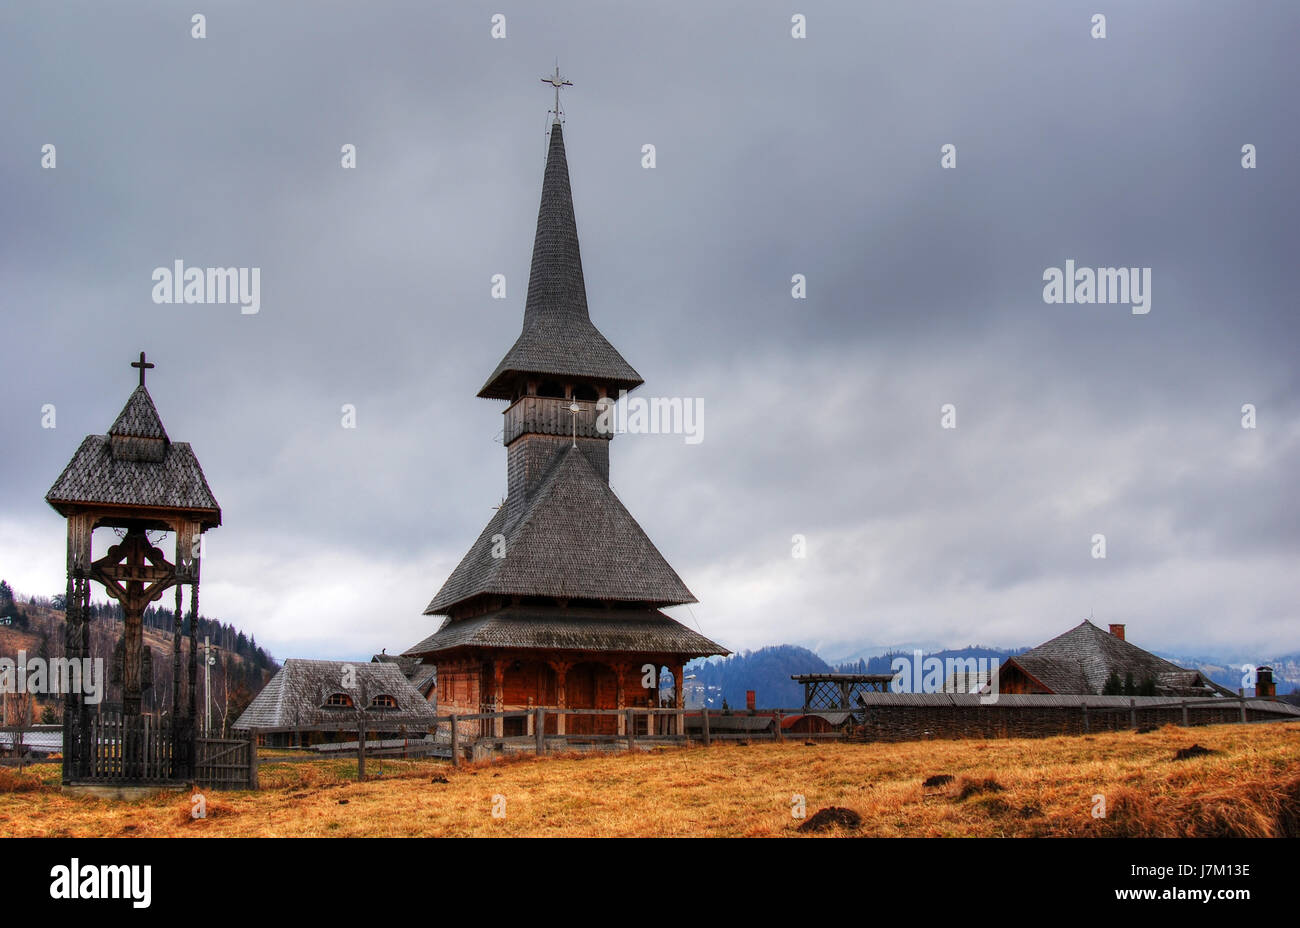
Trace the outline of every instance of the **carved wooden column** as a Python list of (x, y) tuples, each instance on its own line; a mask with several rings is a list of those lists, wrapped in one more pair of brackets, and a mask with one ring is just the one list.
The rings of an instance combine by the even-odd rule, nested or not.
[(675, 735), (685, 735), (683, 696), (683, 664), (679, 662), (671, 665), (674, 678), (674, 706), (676, 710), (675, 717)]
[[(506, 662), (500, 659), (495, 659), (492, 663), (493, 701), (492, 712), (502, 712), (504, 704), (504, 678)], [(504, 737), (504, 718), (498, 717), (492, 720), (494, 737)]]
[(174, 626), (173, 643), (171, 708), (169, 716), (174, 722), (180, 704), (181, 682), (182, 636), (183, 584), (178, 581), (175, 585)]
[[(566, 688), (566, 680), (567, 670), (572, 666), (572, 662), (558, 661), (550, 661), (548, 662), (556, 674), (556, 704), (559, 709), (567, 709)], [(566, 731), (566, 714), (559, 711), (556, 715), (556, 735), (564, 735)]]
[(197, 759), (197, 692), (198, 652), (197, 639), (199, 608), (199, 589), (201, 558), (201, 535), (198, 535), (191, 549), (189, 558), (191, 594), (188, 672), (188, 716), (185, 723), (185, 735), (187, 743), (187, 761), (191, 777), (196, 769)]
[[(69, 659), (78, 660), (90, 657), (89, 579), (91, 570), (93, 517), (87, 514), (74, 514), (67, 517), (67, 588), (65, 596), (65, 653)], [(90, 711), (83, 694), (70, 692), (65, 695), (64, 726), (65, 747), (63, 778), (65, 782), (88, 774), (91, 754)]]
[(200, 530), (199, 524), (182, 519), (176, 526), (175, 549), (176, 576), (172, 666), (173, 670), (171, 719), (173, 750), (173, 776), (179, 778), (190, 777), (192, 773), (189, 757), (190, 742), (188, 730), (184, 721), (186, 714), (183, 709), (182, 692), (183, 669), (182, 660), (184, 629), (183, 587), (187, 583), (194, 584), (194, 559), (197, 555)]
[(616, 674), (616, 708), (620, 711), (616, 717), (617, 723), (616, 734), (622, 736), (626, 735), (626, 719), (624, 711), (626, 706), (625, 677), (630, 667), (627, 662), (616, 662), (610, 665)]

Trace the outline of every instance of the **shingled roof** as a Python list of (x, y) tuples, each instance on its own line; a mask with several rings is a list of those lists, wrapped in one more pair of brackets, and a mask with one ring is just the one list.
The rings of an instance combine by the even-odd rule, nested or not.
[(726, 655), (729, 651), (659, 611), (651, 609), (584, 609), (549, 607), (512, 606), (488, 614), (458, 620), (446, 619), (438, 631), (407, 651), (407, 655), (426, 655), (462, 647), (633, 652), (699, 656)]
[(48, 503), (65, 517), (81, 505), (113, 505), (198, 511), (201, 521), (209, 527), (221, 524), (220, 509), (189, 443), (170, 441), (147, 389), (142, 384), (135, 389), (107, 434), (87, 436), (45, 497)]
[[(579, 449), (570, 447), (557, 453), (544, 477), (516, 518), (508, 519), (508, 506), (501, 506), (427, 608), (424, 614), (445, 614), (456, 604), (479, 594), (542, 596), (573, 599), (603, 599), (659, 606), (698, 602)], [(505, 536), (505, 557), (493, 557), (493, 537)]]
[(110, 436), (149, 438), (168, 441), (168, 437), (149, 393), (143, 384), (135, 389), (109, 431)]
[[(367, 728), (394, 729), (402, 725), (414, 731), (431, 724), (435, 714), (433, 709), (402, 672), (398, 664), (386, 662), (359, 662), (289, 659), (257, 695), (232, 727), (239, 730), (321, 725), (336, 721), (343, 724), (355, 721), (355, 708), (325, 708), (324, 702), (334, 693), (345, 693), (358, 703), (364, 694), (367, 705), (380, 695), (391, 696), (397, 703), (397, 709), (370, 708), (367, 713)], [(350, 690), (343, 686), (344, 668), (351, 666), (357, 687)]]
[(397, 666), (415, 689), (427, 699), (431, 691), (436, 688), (437, 671), (435, 665), (421, 662), (418, 657), (407, 655), (389, 655), (385, 652), (372, 656), (372, 662), (390, 663)]
[(552, 127), (536, 230), (522, 332), (478, 394), (485, 398), (512, 399), (514, 381), (521, 375), (535, 374), (550, 377), (578, 377), (604, 382), (614, 388), (632, 389), (644, 381), (590, 321), (561, 125), (557, 122)]
[(1180, 667), (1084, 620), (1080, 625), (1026, 652), (1007, 659), (1003, 666), (1015, 665), (1055, 694), (1100, 694), (1112, 670), (1122, 682), (1129, 674), (1137, 685), (1150, 678), (1154, 683), (1157, 696), (1179, 695), (1190, 696), (1236, 695), (1204, 677), (1200, 672)]

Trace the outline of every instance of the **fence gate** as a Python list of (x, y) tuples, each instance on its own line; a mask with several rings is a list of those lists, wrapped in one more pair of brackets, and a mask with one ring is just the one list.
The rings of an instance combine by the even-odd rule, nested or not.
[(252, 740), (200, 738), (197, 742), (195, 780), (201, 786), (213, 789), (257, 789), (256, 765), (257, 759)]

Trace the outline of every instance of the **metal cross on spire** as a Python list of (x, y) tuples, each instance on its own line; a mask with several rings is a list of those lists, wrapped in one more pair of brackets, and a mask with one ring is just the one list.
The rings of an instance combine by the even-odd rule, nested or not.
[(558, 123), (562, 114), (560, 107), (560, 88), (566, 86), (573, 86), (572, 82), (561, 77), (557, 62), (554, 75), (550, 76), (545, 76), (541, 78), (542, 82), (550, 84), (555, 88), (555, 95), (554, 122)]
[(147, 369), (151, 369), (156, 367), (155, 363), (147, 362), (145, 352), (142, 350), (139, 356), (139, 361), (133, 361), (130, 366), (139, 369), (139, 386), (145, 386), (145, 375)]

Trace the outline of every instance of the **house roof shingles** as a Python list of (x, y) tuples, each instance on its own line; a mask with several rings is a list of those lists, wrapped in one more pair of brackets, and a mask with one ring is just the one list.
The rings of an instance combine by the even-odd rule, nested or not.
[[(404, 726), (412, 729), (431, 724), (435, 714), (432, 708), (406, 677), (395, 662), (356, 662), (289, 659), (256, 696), (232, 727), (241, 730), (286, 728), (321, 725), (336, 721), (344, 726), (355, 721), (355, 708), (323, 708), (324, 701), (333, 693), (346, 693), (357, 702), (364, 693), (367, 703), (380, 695), (392, 696), (398, 705), (396, 709), (369, 709), (366, 726), (377, 728)], [(342, 685), (344, 666), (350, 666), (355, 674), (357, 688), (349, 690)]]
[(1057, 694), (1100, 694), (1112, 670), (1123, 681), (1130, 674), (1137, 685), (1150, 678), (1155, 683), (1157, 695), (1236, 695), (1204, 678), (1198, 671), (1182, 668), (1100, 628), (1085, 620), (1078, 626), (1028, 651), (1007, 659)]

